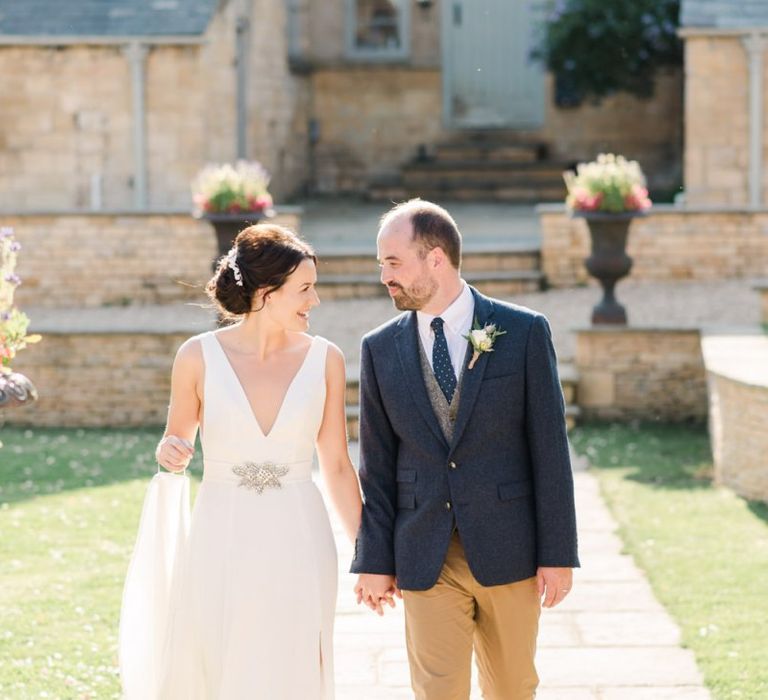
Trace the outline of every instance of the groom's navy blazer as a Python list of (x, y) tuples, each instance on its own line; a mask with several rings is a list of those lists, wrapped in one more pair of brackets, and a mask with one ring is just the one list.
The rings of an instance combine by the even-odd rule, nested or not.
[(396, 575), (400, 589), (423, 590), (433, 587), (440, 573), (454, 526), (458, 529), (470, 569), (479, 583), (488, 587), (533, 577), (538, 566), (578, 567), (573, 485), (561, 388), (549, 326), (544, 316), (528, 309), (491, 299), (473, 289), (476, 319), (482, 325), (493, 323), (507, 334), (497, 337), (492, 352), (483, 353), (471, 370), (465, 368), (452, 441), (447, 443), (430, 402), (421, 368), (416, 312), (406, 312), (365, 336), (362, 343), (360, 393), (360, 477), (364, 498), (362, 522), (356, 543), (351, 572)]

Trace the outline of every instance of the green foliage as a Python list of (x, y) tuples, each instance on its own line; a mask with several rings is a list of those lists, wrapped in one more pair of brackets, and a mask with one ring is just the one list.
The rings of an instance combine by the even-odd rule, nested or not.
[(661, 67), (682, 65), (682, 45), (677, 33), (680, 0), (554, 0), (551, 11), (542, 29), (542, 38), (533, 55), (543, 61), (567, 90), (583, 98), (602, 98), (617, 92), (626, 92), (641, 97), (649, 97), (653, 95), (656, 72)]
[(27, 335), (29, 320), (27, 316), (16, 308), (13, 303), (16, 287), (21, 283), (21, 279), (15, 274), (15, 269), (18, 251), (22, 248), (15, 239), (12, 229), (3, 226), (0, 230), (0, 371), (9, 371), (10, 364), (18, 351), (42, 339), (39, 335)]

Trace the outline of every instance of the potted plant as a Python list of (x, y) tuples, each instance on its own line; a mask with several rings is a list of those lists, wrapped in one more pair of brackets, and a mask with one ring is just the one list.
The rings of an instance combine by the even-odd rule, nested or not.
[(603, 299), (592, 309), (592, 324), (627, 324), (626, 309), (615, 299), (614, 290), (617, 281), (628, 274), (632, 265), (632, 260), (626, 253), (626, 244), (631, 219), (645, 214), (651, 206), (644, 175), (638, 163), (613, 154), (600, 154), (595, 161), (577, 164), (576, 171), (565, 171), (564, 177), (568, 191), (566, 206), (572, 216), (586, 218), (591, 240), (591, 255), (584, 260), (587, 271), (599, 281), (603, 289)]
[(15, 273), (16, 259), (21, 246), (14, 236), (12, 229), (4, 227), (0, 229), (0, 410), (27, 404), (37, 399), (37, 391), (29, 379), (22, 374), (11, 370), (11, 364), (18, 351), (40, 340), (40, 335), (28, 334), (29, 318), (14, 306), (14, 293), (21, 280)]
[(213, 226), (217, 239), (217, 259), (228, 252), (237, 234), (245, 227), (273, 215), (273, 201), (268, 189), (270, 178), (269, 174), (259, 162), (239, 160), (234, 164), (209, 164), (200, 171), (192, 183), (192, 192), (196, 215), (209, 221)]

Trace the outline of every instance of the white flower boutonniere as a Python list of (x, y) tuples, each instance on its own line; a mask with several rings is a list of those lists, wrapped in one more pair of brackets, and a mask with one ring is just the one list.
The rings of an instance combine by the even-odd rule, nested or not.
[(482, 353), (493, 351), (493, 346), (497, 337), (506, 334), (506, 331), (500, 329), (494, 324), (487, 324), (481, 328), (476, 318), (469, 334), (464, 336), (472, 346), (473, 350), (473, 354), (468, 365), (468, 369), (471, 370)]

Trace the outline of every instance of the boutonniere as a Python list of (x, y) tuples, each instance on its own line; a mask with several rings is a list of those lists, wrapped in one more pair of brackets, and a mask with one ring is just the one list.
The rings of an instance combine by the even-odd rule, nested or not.
[(497, 337), (505, 334), (507, 332), (500, 329), (494, 324), (487, 324), (481, 328), (476, 318), (469, 334), (464, 336), (472, 346), (473, 350), (473, 354), (468, 365), (468, 369), (471, 370), (482, 353), (493, 351), (493, 346)]

